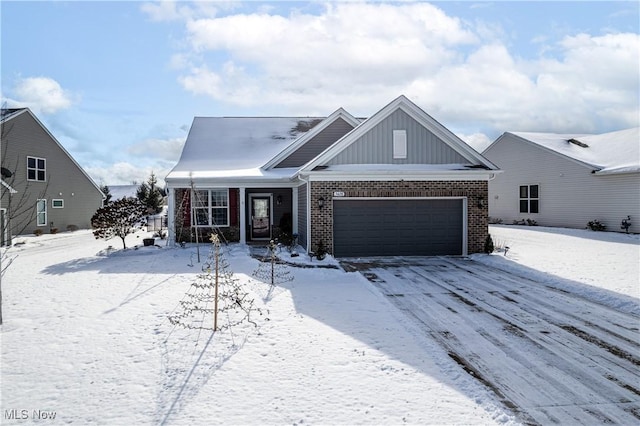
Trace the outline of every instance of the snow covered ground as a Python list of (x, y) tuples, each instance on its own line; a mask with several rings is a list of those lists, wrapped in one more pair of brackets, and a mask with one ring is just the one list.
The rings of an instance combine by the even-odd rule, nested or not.
[[(301, 256), (289, 259), (310, 266), (324, 265), (336, 268), (290, 267), (294, 280), (274, 288), (251, 277), (260, 262), (250, 256), (248, 247), (232, 244), (224, 249), (233, 271), (268, 315), (258, 318), (258, 328), (248, 324), (215, 334), (173, 327), (167, 319), (196, 279), (207, 256), (208, 246), (200, 246), (200, 264), (196, 247), (168, 248), (158, 239), (158, 247), (142, 247), (143, 233), (128, 237), (127, 245), (137, 248), (121, 251), (119, 241), (94, 240), (87, 230), (50, 236), (18, 238), (23, 242), (4, 254), (3, 265), (14, 259), (2, 281), (4, 323), (0, 333), (2, 349), (0, 417), (1, 424), (26, 424), (48, 415), (57, 423), (96, 424), (492, 424), (518, 423), (489, 390), (464, 371), (435, 340), (431, 338), (359, 273), (345, 273), (331, 257), (321, 262)], [(510, 247), (507, 254), (473, 255), (472, 259), (509, 271), (525, 274), (625, 312), (638, 313), (640, 236), (545, 228), (491, 226), (495, 242)]]

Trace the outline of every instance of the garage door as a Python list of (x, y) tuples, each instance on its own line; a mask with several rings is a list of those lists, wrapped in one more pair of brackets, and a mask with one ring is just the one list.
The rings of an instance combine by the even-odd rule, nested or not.
[(390, 256), (398, 255), (405, 256), (462, 255), (463, 242), (463, 199), (411, 200), (370, 200), (334, 199), (334, 256), (339, 257)]

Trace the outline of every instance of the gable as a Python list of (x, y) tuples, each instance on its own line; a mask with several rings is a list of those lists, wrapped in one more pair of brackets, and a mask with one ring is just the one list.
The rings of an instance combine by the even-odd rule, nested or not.
[[(638, 141), (640, 137), (640, 127), (597, 135), (518, 132), (505, 132), (482, 153), (489, 158), (495, 158), (500, 155), (511, 155), (515, 161), (525, 157), (516, 153), (524, 150), (529, 146), (570, 162), (577, 163), (599, 174), (639, 173), (640, 169), (640, 145)], [(517, 154), (507, 154), (513, 151)]]
[[(329, 160), (325, 165), (360, 164), (472, 164), (467, 159), (427, 128), (400, 108), (396, 110), (358, 138), (337, 155)], [(406, 158), (394, 158), (393, 151), (393, 130), (406, 130)]]
[(323, 130), (293, 152), (276, 165), (275, 168), (299, 167), (310, 161), (354, 128), (354, 126), (341, 118), (337, 118)]
[(3, 120), (3, 142), (2, 151), (3, 161), (11, 172), (15, 174), (14, 182), (20, 182), (21, 186), (25, 186), (27, 181), (27, 157), (41, 158), (45, 160), (46, 182), (49, 187), (58, 182), (63, 183), (69, 187), (74, 185), (96, 192), (102, 199), (103, 195), (99, 187), (93, 180), (49, 131), (37, 117), (28, 109), (23, 109)]

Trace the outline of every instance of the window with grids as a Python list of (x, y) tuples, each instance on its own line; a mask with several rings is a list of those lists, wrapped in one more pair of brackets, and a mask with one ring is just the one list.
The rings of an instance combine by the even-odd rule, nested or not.
[(47, 224), (47, 200), (45, 199), (38, 199), (36, 205), (36, 216), (37, 226), (46, 226)]
[(44, 182), (46, 179), (46, 160), (42, 158), (32, 157), (27, 156), (27, 179), (33, 181), (40, 181)]
[(539, 185), (520, 185), (519, 204), (519, 209), (520, 213), (539, 213)]
[(194, 190), (192, 204), (194, 222), (196, 226), (208, 227), (215, 226), (229, 226), (229, 194), (227, 189), (217, 189), (213, 190)]

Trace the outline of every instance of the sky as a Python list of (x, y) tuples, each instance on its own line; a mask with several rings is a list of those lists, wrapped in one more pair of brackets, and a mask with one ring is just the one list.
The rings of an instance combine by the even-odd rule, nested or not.
[(118, 185), (144, 182), (153, 172), (161, 181), (177, 162), (194, 116), (327, 116), (341, 107), (358, 117), (368, 117), (402, 94), (479, 151), (506, 131), (570, 133), (601, 133), (640, 126), (640, 2), (466, 1), (345, 2), (171, 1), (0, 1), (0, 71), (2, 104), (11, 108), (28, 107), (99, 185)]

